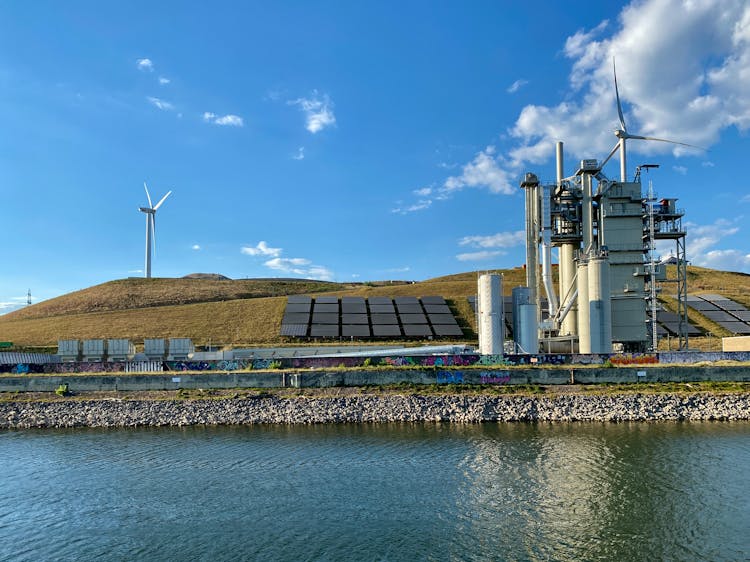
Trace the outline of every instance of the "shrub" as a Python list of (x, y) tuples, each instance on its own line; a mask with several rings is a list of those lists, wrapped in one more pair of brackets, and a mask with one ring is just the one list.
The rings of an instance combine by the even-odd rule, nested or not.
[(59, 385), (55, 392), (58, 396), (66, 396), (70, 394), (69, 389), (68, 383), (64, 383)]

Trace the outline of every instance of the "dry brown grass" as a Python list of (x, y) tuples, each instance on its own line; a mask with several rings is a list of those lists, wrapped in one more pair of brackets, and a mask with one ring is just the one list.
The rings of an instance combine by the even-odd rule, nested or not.
[[(477, 272), (468, 272), (415, 283), (341, 284), (312, 281), (278, 280), (248, 280), (226, 281), (207, 279), (130, 279), (110, 282), (56, 298), (0, 317), (0, 340), (26, 347), (43, 346), (55, 347), (58, 339), (128, 338), (138, 344), (148, 337), (190, 337), (197, 345), (216, 344), (241, 346), (291, 343), (278, 334), (287, 294), (326, 294), (340, 296), (417, 296), (440, 295), (447, 299), (466, 335), (466, 342), (475, 339), (476, 321), (466, 297), (476, 294)], [(716, 292), (750, 306), (750, 275), (689, 267), (689, 293)], [(525, 271), (520, 268), (504, 271), (504, 293), (509, 294), (514, 286), (525, 284)], [(730, 335), (704, 317), (690, 313), (690, 320), (717, 336)], [(691, 338), (691, 348), (718, 348), (718, 338)], [(675, 309), (667, 287), (662, 297), (668, 307)]]

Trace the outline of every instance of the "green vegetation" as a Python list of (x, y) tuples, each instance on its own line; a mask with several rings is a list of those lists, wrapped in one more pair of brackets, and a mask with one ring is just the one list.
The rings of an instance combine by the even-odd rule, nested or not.
[(59, 387), (55, 390), (55, 394), (59, 396), (68, 396), (70, 393), (68, 384), (62, 384), (58, 386)]

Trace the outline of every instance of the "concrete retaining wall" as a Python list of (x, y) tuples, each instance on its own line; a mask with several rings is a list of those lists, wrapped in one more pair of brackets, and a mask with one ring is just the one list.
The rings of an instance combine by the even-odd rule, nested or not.
[(325, 387), (344, 386), (388, 385), (402, 383), (425, 384), (493, 384), (497, 385), (530, 384), (551, 385), (576, 383), (581, 384), (608, 383), (726, 381), (750, 382), (750, 366), (669, 366), (654, 368), (642, 367), (596, 368), (576, 369), (569, 367), (565, 368), (491, 369), (444, 369), (342, 370), (338, 371), (322, 370), (299, 372), (239, 372), (186, 374), (122, 375), (104, 374), (0, 376), (0, 392), (54, 392), (61, 384), (67, 384), (70, 391), (128, 391), (231, 388)]

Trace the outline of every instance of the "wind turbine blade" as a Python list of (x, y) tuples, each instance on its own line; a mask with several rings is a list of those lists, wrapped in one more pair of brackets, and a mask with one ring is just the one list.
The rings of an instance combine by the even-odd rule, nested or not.
[(628, 135), (627, 138), (632, 139), (644, 140), (655, 141), (663, 142), (687, 147), (705, 151), (706, 149), (698, 146), (680, 142), (671, 140), (652, 137), (635, 135)]
[(158, 209), (167, 198), (172, 192), (171, 190), (156, 204), (157, 205), (153, 207), (154, 211), (158, 210)]
[(149, 192), (147, 188), (146, 182), (144, 180), (144, 187), (147, 197), (149, 205), (149, 209), (150, 208), (152, 207), (152, 203)]
[(617, 107), (621, 128), (624, 132), (627, 130), (622, 110), (616, 74), (615, 58), (613, 56), (613, 67), (614, 81), (616, 96)]
[(618, 150), (620, 146), (620, 142), (618, 142), (614, 147), (607, 157), (601, 163), (599, 168), (603, 168), (612, 157), (617, 151)]

